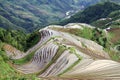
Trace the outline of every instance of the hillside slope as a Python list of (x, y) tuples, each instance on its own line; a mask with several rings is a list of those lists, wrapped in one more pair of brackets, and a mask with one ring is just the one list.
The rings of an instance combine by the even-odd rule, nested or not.
[[(79, 79), (77, 80), (81, 79), (104, 80), (108, 79), (113, 80), (119, 80), (120, 78), (120, 63), (112, 60), (111, 55), (110, 55), (105, 51), (103, 50), (106, 48), (100, 45), (106, 45), (103, 43), (104, 44), (100, 43), (99, 44), (94, 41), (90, 40), (94, 35), (92, 35), (97, 33), (95, 32), (94, 31), (94, 27), (79, 23), (80, 24), (69, 24), (65, 26), (61, 26), (53, 25), (47, 27), (40, 30), (39, 31), (41, 36), (41, 40), (34, 46), (27, 51), (26, 53), (24, 52), (22, 52), (7, 44), (3, 45), (3, 49), (4, 49), (8, 57), (12, 60), (12, 64), (17, 71), (22, 73), (25, 74), (32, 74), (36, 75), (40, 78), (57, 79)], [(97, 34), (101, 34), (103, 35), (103, 34), (99, 28)], [(93, 34), (90, 34), (88, 33), (92, 31), (93, 31)], [(100, 38), (100, 42), (103, 41), (101, 40), (105, 38)], [(77, 33), (72, 34), (74, 33), (70, 31), (74, 31)], [(91, 35), (91, 37), (88, 37), (86, 36)], [(76, 30), (80, 30), (78, 31), (76, 32)], [(85, 33), (84, 31), (85, 29)], [(87, 33), (86, 31), (87, 29)]]
[(55, 22), (60, 20), (66, 17), (71, 16), (71, 14), (73, 14), (77, 12), (75, 11), (81, 10), (93, 4), (95, 4), (99, 2), (100, 0), (69, 0), (67, 1), (63, 0), (57, 1), (59, 0), (31, 0), (33, 1), (27, 0), (21, 0), (23, 1), (17, 0), (1, 0), (0, 3), (0, 21), (1, 19), (0, 27), (6, 28), (17, 29), (21, 29), (21, 28), (28, 31), (28, 32), (38, 28), (38, 27), (41, 28), (51, 23), (55, 23)]
[(68, 19), (64, 20), (59, 24), (63, 25), (69, 23), (75, 23), (73, 22), (78, 23), (76, 22), (80, 23), (78, 22), (82, 23), (86, 23), (90, 24), (99, 19), (108, 17), (109, 14), (120, 9), (120, 5), (119, 5), (115, 3), (109, 2), (104, 2), (106, 3), (101, 3), (91, 6), (87, 8), (81, 12), (81, 11), (72, 16)]

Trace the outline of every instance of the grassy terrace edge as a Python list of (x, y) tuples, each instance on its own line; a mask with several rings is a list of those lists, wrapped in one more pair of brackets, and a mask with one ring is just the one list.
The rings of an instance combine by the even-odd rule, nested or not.
[(42, 45), (32, 52), (24, 57), (20, 59), (11, 60), (14, 64), (18, 65), (22, 65), (25, 64), (31, 60), (36, 51), (44, 45), (48, 43), (46, 42), (48, 42), (54, 38), (52, 36), (49, 40), (42, 44)]
[(72, 52), (72, 54), (77, 55), (75, 56), (79, 59), (72, 64), (66, 69), (61, 73), (57, 75), (60, 76), (65, 73), (69, 71), (70, 70), (79, 63), (82, 59), (82, 57), (78, 54), (77, 53), (75, 49), (75, 47), (68, 47), (68, 51), (69, 49), (71, 54)]
[(46, 71), (47, 69), (48, 68), (54, 63), (56, 62), (57, 58), (59, 58), (61, 55), (66, 49), (66, 47), (62, 45), (60, 45), (57, 51), (57, 52), (50, 62), (48, 63), (44, 69), (37, 73), (37, 75), (39, 75)]

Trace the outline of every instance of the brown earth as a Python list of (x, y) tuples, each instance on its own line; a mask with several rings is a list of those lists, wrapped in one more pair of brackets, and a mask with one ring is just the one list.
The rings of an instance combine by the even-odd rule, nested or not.
[(118, 43), (116, 42), (120, 41), (120, 28), (113, 28), (109, 30), (108, 31), (108, 32), (113, 34), (113, 38), (112, 36), (111, 41), (113, 43)]

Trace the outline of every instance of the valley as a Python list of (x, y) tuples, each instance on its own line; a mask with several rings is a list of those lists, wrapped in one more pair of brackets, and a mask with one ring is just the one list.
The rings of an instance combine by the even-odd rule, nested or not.
[(67, 1), (63, 0), (60, 1), (56, 0), (32, 0), (34, 1), (25, 0), (19, 1), (21, 0), (1, 0), (0, 3), (0, 27), (7, 29), (13, 29), (22, 30), (26, 32), (33, 32), (34, 30), (42, 28), (48, 25), (57, 23), (57, 22), (61, 21), (67, 17), (70, 17), (71, 15), (71, 14), (68, 16), (66, 16), (66, 12), (72, 11), (72, 16), (73, 15), (77, 12), (75, 11), (81, 11), (92, 5), (97, 4), (95, 3), (105, 2), (101, 0), (71, 0)]

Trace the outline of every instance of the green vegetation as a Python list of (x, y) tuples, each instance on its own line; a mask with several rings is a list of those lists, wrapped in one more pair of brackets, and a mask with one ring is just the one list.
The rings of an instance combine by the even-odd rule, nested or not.
[(0, 57), (3, 57), (1, 59), (5, 62), (7, 62), (9, 59), (9, 57), (7, 57), (4, 50), (3, 49), (3, 45), (5, 44), (0, 41)]
[(0, 41), (13, 45), (13, 46), (22, 51), (24, 51), (23, 45), (24, 47), (26, 43), (25, 39), (26, 41), (26, 34), (20, 31), (9, 30), (5, 30), (0, 28)]
[(60, 45), (57, 51), (57, 52), (50, 62), (45, 66), (45, 68), (38, 73), (37, 72), (38, 75), (41, 74), (46, 70), (54, 63), (56, 62), (56, 61), (66, 49), (66, 46), (62, 45)]
[(116, 50), (120, 51), (120, 42), (119, 45), (114, 46), (116, 47)]
[(110, 18), (104, 18), (104, 20), (101, 20), (99, 19), (91, 23), (91, 25), (95, 26), (99, 28), (103, 28), (101, 29), (107, 28), (110, 22), (112, 22), (112, 19)]
[(107, 48), (104, 49), (104, 50), (109, 53), (110, 56), (112, 60), (120, 62), (120, 53), (113, 50), (111, 50)]
[(102, 31), (104, 30), (97, 28), (95, 28), (91, 29), (93, 28), (84, 27), (83, 29), (73, 28), (75, 29), (67, 28), (63, 28), (65, 29), (59, 28), (51, 28), (54, 30), (65, 32), (67, 32), (71, 34), (73, 34), (77, 36), (85, 38), (96, 42), (101, 45), (105, 48), (110, 47), (111, 43), (110, 45), (110, 38), (112, 37), (108, 36), (110, 35), (108, 32), (108, 35), (104, 32), (106, 31)]
[(81, 6), (81, 5), (85, 7), (89, 7), (88, 6), (96, 3), (100, 1), (101, 0), (88, 0), (90, 1), (86, 0), (67, 0), (69, 1), (63, 0), (59, 0), (61, 1), (55, 0), (31, 0), (33, 1), (27, 0), (22, 0), (24, 1), (18, 0), (19, 1), (13, 0), (0, 0), (0, 27), (8, 29), (10, 28), (11, 29), (18, 29), (27, 30), (27, 32), (29, 32), (33, 31), (38, 28), (42, 28), (47, 25), (53, 23), (57, 21), (60, 21), (61, 19), (66, 17), (65, 14), (66, 12), (70, 10), (74, 10), (74, 12), (78, 10), (78, 9), (82, 9)]
[(114, 19), (115, 21), (115, 19), (119, 19), (120, 17), (120, 10), (117, 10), (112, 12), (107, 16)]
[[(2, 49), (1, 47), (0, 50), (0, 80), (37, 80), (37, 77), (34, 75), (24, 75), (20, 73), (15, 70), (10, 62), (9, 63), (10, 59), (5, 55), (5, 53)], [(2, 44), (4, 43), (0, 43), (0, 45)]]
[[(104, 50), (109, 53), (110, 56), (112, 60), (119, 61), (120, 60), (120, 56), (119, 52), (117, 52), (113, 50), (110, 49), (113, 48), (117, 45), (120, 45), (119, 40), (120, 42), (120, 37), (119, 36), (120, 34), (118, 33), (120, 30), (119, 29), (115, 29), (115, 31), (111, 31), (111, 32), (106, 34), (102, 29), (94, 28), (96, 29), (91, 29), (91, 32), (90, 30), (91, 33), (87, 33), (87, 32), (84, 34), (82, 34), (82, 31), (77, 33), (76, 31), (77, 35), (76, 33), (75, 35), (85, 38), (89, 39), (96, 42), (97, 43), (104, 47)], [(88, 36), (90, 36), (92, 34), (92, 36), (88, 38)], [(87, 31), (86, 29), (85, 31)], [(116, 42), (117, 40), (117, 44)]]
[[(0, 55), (4, 58), (2, 59), (6, 59), (3, 61), (9, 60), (8, 56), (7, 58), (4, 52), (3, 54), (2, 48), (4, 44), (5, 43), (9, 44), (22, 51), (26, 51), (30, 48), (32, 47), (39, 42), (40, 38), (40, 35), (38, 31), (36, 31), (30, 34), (27, 34), (19, 30), (7, 30), (0, 28), (0, 51), (1, 49)], [(31, 60), (35, 52), (33, 52), (23, 58), (16, 60), (10, 60), (15, 64), (19, 64), (20, 65), (26, 63)]]
[(109, 13), (109, 15), (104, 18), (103, 17), (103, 21), (102, 19), (98, 19), (98, 20), (91, 23), (91, 25), (93, 25), (97, 27), (104, 28), (109, 28), (107, 27), (116, 28), (120, 28), (120, 24), (119, 21), (120, 23), (119, 17), (120, 19), (120, 10), (114, 10), (116, 11), (111, 11), (113, 12)]
[(82, 60), (82, 57), (76, 52), (75, 47), (69, 47), (67, 48), (71, 51), (69, 52), (72, 53), (76, 55), (76, 58), (77, 56), (79, 60)]
[(64, 25), (71, 22), (74, 23), (78, 22), (83, 23), (89, 23), (89, 24), (101, 18), (105, 18), (112, 12), (120, 9), (120, 5), (119, 5), (115, 3), (109, 2), (104, 2), (106, 3), (101, 3), (91, 6), (87, 8), (81, 12), (81, 11), (72, 16), (71, 17), (71, 18), (61, 21), (59, 24)]
[(7, 57), (4, 51), (0, 50), (0, 55), (3, 59), (5, 63), (6, 62), (10, 60), (9, 57)]
[[(120, 33), (119, 35), (120, 29), (117, 28), (112, 30), (108, 33), (106, 34), (102, 29), (94, 28), (96, 29), (91, 29), (91, 31), (85, 30), (83, 29), (83, 34), (84, 32), (85, 31), (86, 31), (85, 34), (84, 33), (83, 35), (81, 30), (81, 34), (79, 31), (78, 33), (77, 37), (78, 36), (88, 39), (92, 40), (96, 42), (102, 46), (103, 46), (105, 51), (108, 52), (112, 60), (119, 61), (120, 61), (120, 56), (119, 52), (117, 52), (111, 49), (112, 47), (113, 49), (116, 45), (120, 45), (120, 41), (119, 43), (120, 39), (120, 35), (119, 37)], [(89, 39), (88, 37), (89, 35)]]
[(20, 65), (22, 65), (29, 62), (33, 57), (35, 53), (36, 52), (33, 52), (28, 55), (20, 59), (12, 60), (11, 60), (13, 64)]
[[(117, 45), (120, 45), (120, 28), (116, 28), (111, 30), (107, 33), (101, 29), (97, 28), (93, 28), (93, 29), (85, 27), (85, 29), (84, 27), (82, 31), (82, 29), (78, 29), (64, 28), (65, 29), (59, 28), (51, 28), (54, 30), (62, 31), (63, 32), (67, 32), (71, 34), (73, 34), (77, 36), (81, 37), (94, 41), (104, 47), (104, 50), (109, 53), (110, 56), (112, 60), (119, 61), (120, 60), (120, 56), (119, 52), (116, 52), (113, 50), (110, 49), (113, 48)], [(69, 49), (71, 50), (70, 51), (74, 52), (74, 47)], [(87, 47), (83, 44), (85, 43), (81, 44), (84, 46), (82, 47)]]
[[(0, 55), (0, 79), (3, 80), (37, 80), (37, 79), (35, 75), (24, 75), (19, 73), (13, 69), (10, 65), (11, 64), (9, 64), (3, 60), (5, 59)], [(1, 55), (1, 51), (0, 53)]]
[(81, 60), (82, 59), (79, 59), (71, 65), (61, 73), (57, 75), (60, 76), (65, 73), (72, 69), (72, 68), (78, 64)]
[(85, 28), (82, 29), (84, 30), (80, 30), (80, 31), (75, 33), (75, 35), (86, 38), (87, 39), (92, 39), (94, 35), (94, 31), (93, 33), (94, 30), (90, 28), (85, 27)]
[[(32, 59), (34, 55), (37, 50), (38, 49), (35, 50), (29, 54), (24, 57), (20, 59), (10, 60), (14, 63), (12, 64), (22, 65), (28, 62)], [(49, 40), (44, 43), (43, 44), (43, 45), (39, 46), (38, 50), (40, 48), (42, 48), (40, 47), (46, 44), (46, 43), (50, 41), (50, 40), (55, 38), (58, 37), (59, 39), (59, 36), (55, 36), (56, 37), (51, 37)], [(34, 39), (30, 38), (33, 40), (34, 40)], [(34, 37), (33, 36), (33, 38), (34, 38)], [(36, 36), (36, 38), (37, 38), (37, 37)], [(37, 40), (35, 40), (35, 41), (36, 41)]]
[(26, 51), (31, 47), (35, 45), (40, 39), (40, 36), (38, 31), (36, 31), (30, 34), (26, 34), (23, 32), (19, 30), (7, 30), (0, 28), (0, 42), (6, 43), (9, 44), (22, 51)]
[(120, 45), (120, 28), (114, 28), (110, 30), (109, 29), (109, 33), (111, 37), (110, 41), (111, 41), (112, 46), (110, 46), (114, 49), (112, 50), (108, 50), (110, 49), (106, 50), (110, 55), (113, 60), (120, 61), (120, 53), (119, 48), (116, 47)]
[(25, 51), (26, 51), (30, 48), (32, 47), (39, 42), (41, 37), (39, 32), (38, 31), (34, 31), (33, 33), (27, 35), (26, 44), (26, 46)]
[(66, 69), (61, 73), (57, 75), (59, 76), (69, 71), (70, 70), (82, 60), (82, 57), (76, 52), (75, 47), (68, 47), (68, 51), (69, 49), (71, 54), (72, 53), (76, 55), (77, 58), (78, 56), (78, 60), (76, 61), (72, 64)]

